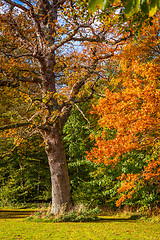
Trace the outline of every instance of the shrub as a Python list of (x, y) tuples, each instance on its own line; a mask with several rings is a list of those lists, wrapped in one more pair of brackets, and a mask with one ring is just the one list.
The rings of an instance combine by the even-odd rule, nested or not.
[(75, 206), (72, 210), (68, 212), (64, 211), (64, 209), (66, 208), (62, 207), (60, 212), (56, 215), (53, 214), (49, 211), (43, 210), (43, 211), (41, 210), (34, 215), (27, 218), (27, 220), (35, 221), (52, 222), (85, 222), (94, 221), (98, 220), (98, 214), (101, 212), (99, 208), (97, 207), (93, 209), (91, 209), (87, 206), (82, 204)]

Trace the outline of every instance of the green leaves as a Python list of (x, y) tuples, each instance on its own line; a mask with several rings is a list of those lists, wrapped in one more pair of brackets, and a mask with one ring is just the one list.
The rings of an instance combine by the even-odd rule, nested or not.
[[(123, 5), (125, 9), (125, 14), (127, 15), (131, 15), (136, 12), (141, 11), (142, 11), (143, 14), (148, 14), (146, 15), (152, 16), (156, 13), (159, 8), (160, 10), (160, 0), (148, 0), (150, 1), (144, 0), (121, 0), (122, 7)], [(114, 4), (112, 3), (119, 2), (116, 0), (90, 0), (89, 3), (89, 9), (93, 11), (97, 10), (96, 9), (96, 6), (100, 6), (104, 11), (108, 6), (108, 3)]]
[(90, 0), (89, 3), (89, 9), (95, 11), (97, 6), (103, 7), (101, 6), (103, 6), (103, 2), (107, 2), (106, 1), (108, 2), (108, 0)]

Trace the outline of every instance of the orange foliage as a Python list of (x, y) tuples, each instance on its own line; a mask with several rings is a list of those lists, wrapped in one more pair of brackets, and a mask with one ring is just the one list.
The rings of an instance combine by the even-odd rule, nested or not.
[[(114, 84), (114, 90), (106, 89), (104, 98), (100, 98), (97, 106), (94, 106), (94, 110), (93, 112), (98, 114), (100, 126), (104, 129), (100, 137), (95, 137), (96, 144), (90, 153), (88, 153), (88, 159), (98, 163), (102, 162), (106, 164), (115, 166), (119, 160), (119, 157), (134, 149), (140, 150), (149, 149), (158, 156), (159, 154), (159, 149), (160, 111), (160, 93), (159, 89), (160, 67), (159, 40), (159, 16), (154, 17), (153, 26), (144, 26), (138, 41), (131, 42), (126, 45), (123, 50), (115, 59), (119, 64), (119, 70), (118, 77), (112, 81), (112, 89)], [(117, 202), (117, 207), (126, 199), (131, 197), (134, 192), (135, 185), (139, 180), (139, 174), (130, 174), (121, 178), (121, 179), (125, 179), (122, 183), (121, 187), (118, 189), (118, 193), (125, 192)], [(148, 180), (152, 178), (159, 180), (160, 178), (160, 158), (149, 161), (143, 171), (141, 178)], [(105, 128), (116, 131), (116, 135), (114, 139), (106, 140)], [(128, 195), (125, 191), (129, 191)]]
[(159, 156), (157, 160), (153, 160), (148, 163), (148, 164), (144, 169), (143, 175), (144, 179), (149, 180), (151, 178), (153, 178), (157, 180), (160, 180), (160, 158)]

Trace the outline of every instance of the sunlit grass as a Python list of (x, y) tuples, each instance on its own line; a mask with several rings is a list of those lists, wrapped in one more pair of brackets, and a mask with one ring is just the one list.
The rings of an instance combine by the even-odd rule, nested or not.
[[(2, 212), (1, 211), (0, 224), (0, 239), (3, 240), (22, 239), (27, 240), (48, 240), (52, 239), (57, 240), (66, 240), (70, 239), (79, 240), (125, 240), (139, 240), (143, 239), (159, 240), (160, 232), (160, 222), (154, 222), (145, 220), (131, 220), (131, 218), (124, 217), (115, 215), (116, 216), (103, 216), (100, 220), (96, 222), (80, 223), (56, 223), (34, 222), (30, 222), (25, 220), (25, 218), (18, 218), (22, 216), (15, 215), (15, 218), (3, 218), (6, 216), (2, 216)], [(24, 211), (23, 214), (27, 212), (28, 211)]]

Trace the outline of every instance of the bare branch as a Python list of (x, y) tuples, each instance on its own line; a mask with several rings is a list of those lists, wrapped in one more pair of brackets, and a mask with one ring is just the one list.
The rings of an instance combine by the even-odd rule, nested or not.
[(77, 26), (72, 32), (68, 34), (68, 36), (63, 39), (59, 42), (58, 43), (51, 46), (51, 51), (54, 51), (66, 43), (72, 40), (73, 38), (73, 36), (75, 36), (79, 29), (79, 26)]
[(23, 77), (14, 76), (14, 80), (12, 76), (11, 80), (10, 78), (6, 79), (0, 80), (0, 86), (12, 86), (16, 87), (20, 85), (16, 82), (20, 82), (35, 83), (40, 83), (40, 85), (42, 81), (41, 80), (41, 79), (34, 77), (31, 78)]
[(39, 36), (39, 42), (42, 49), (43, 47), (44, 33), (42, 29), (38, 18), (34, 11), (34, 9), (32, 5), (30, 9), (30, 14), (35, 24), (38, 35), (37, 33), (38, 38)]
[(100, 77), (99, 78), (99, 73), (96, 79), (92, 84), (90, 88), (91, 92), (88, 96), (84, 96), (83, 98), (83, 95), (80, 99), (74, 100), (74, 104), (77, 103), (79, 103), (86, 102), (92, 98), (93, 98), (93, 95), (95, 92), (94, 86), (96, 85)]
[[(16, 2), (14, 2), (10, 0), (4, 0), (4, 1), (14, 7), (16, 7), (26, 12), (28, 12), (28, 9), (22, 5)], [(23, 2), (22, 0), (21, 2)], [(28, 2), (28, 1), (27, 0), (27, 2)]]
[(0, 131), (6, 130), (9, 129), (13, 129), (22, 127), (26, 126), (25, 127), (30, 125), (33, 124), (29, 122), (25, 122), (23, 123), (18, 123), (10, 125), (5, 125), (0, 127)]
[[(2, 51), (5, 56), (9, 56), (15, 58), (15, 59), (25, 57), (33, 57), (33, 54), (25, 53), (27, 54), (16, 55), (9, 53), (5, 53), (7, 52)], [(2, 56), (3, 56), (3, 55), (2, 54)], [(0, 57), (1, 57), (1, 56), (0, 55)]]
[[(87, 79), (92, 75), (90, 74), (93, 74), (97, 66), (99, 58), (98, 60), (98, 58), (94, 58), (93, 61), (93, 63), (92, 63), (90, 68), (88, 68), (86, 75), (83, 76), (81, 80), (77, 81), (73, 86), (70, 94), (68, 98), (68, 101), (74, 101), (75, 97), (81, 88), (85, 83)], [(95, 52), (93, 52), (94, 57), (95, 57)]]
[(115, 55), (112, 53), (110, 54), (106, 54), (99, 56), (97, 56), (97, 59), (100, 60), (104, 60), (112, 57), (113, 56)]
[(47, 0), (42, 0), (43, 4), (45, 8), (45, 9), (50, 10), (51, 10), (51, 6), (49, 1)]
[(151, 45), (150, 47), (151, 49), (159, 54), (160, 54), (160, 50), (157, 49), (152, 47)]
[(20, 0), (21, 2), (29, 6), (30, 7), (32, 7), (32, 5), (30, 1), (24, 0)]
[(77, 108), (84, 118), (88, 123), (90, 126), (90, 122), (89, 121), (83, 112), (79, 107), (77, 104), (74, 104)]
[(84, 41), (90, 42), (105, 43), (111, 45), (115, 45), (121, 42), (125, 41), (134, 35), (131, 33), (130, 34), (130, 35), (126, 37), (124, 37), (117, 39), (113, 39), (113, 41), (109, 41), (103, 38), (105, 37), (102, 37), (102, 38), (98, 36), (97, 38), (80, 37), (73, 37), (72, 40), (75, 41), (85, 42)]

